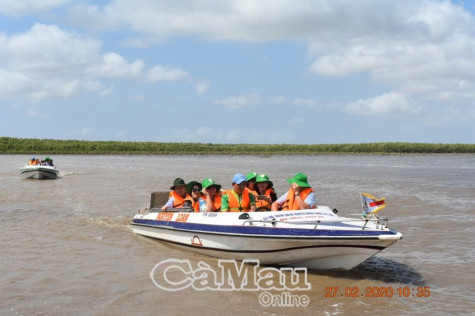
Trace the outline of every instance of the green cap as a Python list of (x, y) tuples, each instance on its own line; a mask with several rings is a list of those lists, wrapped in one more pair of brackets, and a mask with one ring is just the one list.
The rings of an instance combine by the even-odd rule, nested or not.
[(307, 180), (307, 175), (303, 173), (296, 173), (294, 177), (287, 180), (290, 184), (295, 183), (296, 183), (301, 187), (311, 187)]
[(197, 185), (201, 188), (199, 190), (201, 191), (202, 186), (200, 182), (196, 181), (193, 181), (189, 182), (186, 186), (186, 190), (189, 195), (191, 195), (191, 191), (192, 193), (193, 186)]
[(256, 178), (256, 183), (267, 182), (269, 183), (268, 188), (274, 187), (273, 186), (273, 185), (272, 181), (270, 181), (268, 176), (265, 174), (258, 174)]
[(247, 173), (246, 177), (246, 181), (248, 181), (252, 179), (256, 178), (257, 174), (256, 172), (250, 172), (248, 173)]
[(52, 159), (48, 156), (44, 158), (44, 161), (51, 161)]
[(173, 186), (170, 187), (170, 190), (174, 190), (176, 186), (184, 186), (182, 185), (186, 186), (186, 185), (185, 181), (181, 178), (176, 178), (173, 183)]
[(204, 179), (202, 183), (202, 190), (204, 190), (209, 187), (212, 186), (216, 186), (218, 192), (221, 188), (221, 185), (218, 184), (213, 181), (212, 179), (208, 178), (206, 179)]

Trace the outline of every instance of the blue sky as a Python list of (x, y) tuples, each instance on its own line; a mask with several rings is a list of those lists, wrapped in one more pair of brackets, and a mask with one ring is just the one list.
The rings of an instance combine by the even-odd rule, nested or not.
[(31, 0), (0, 0), (0, 136), (27, 138), (214, 143), (285, 143), (306, 144), (387, 142), (475, 143), (475, 1), (363, 0), (260, 0), (225, 1), (205, 0), (113, 0), (109, 1)]

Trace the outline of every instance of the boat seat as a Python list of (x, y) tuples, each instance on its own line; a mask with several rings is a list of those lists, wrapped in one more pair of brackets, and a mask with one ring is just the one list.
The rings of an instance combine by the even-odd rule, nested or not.
[(168, 201), (169, 195), (169, 191), (160, 191), (156, 192), (153, 192), (151, 195), (150, 205), (150, 209), (155, 208), (160, 208)]

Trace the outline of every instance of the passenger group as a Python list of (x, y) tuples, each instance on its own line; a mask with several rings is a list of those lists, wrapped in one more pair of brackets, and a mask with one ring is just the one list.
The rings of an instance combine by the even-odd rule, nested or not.
[(231, 184), (232, 188), (228, 190), (221, 190), (222, 186), (210, 178), (206, 178), (202, 182), (194, 181), (187, 183), (181, 178), (176, 178), (171, 186), (168, 200), (162, 208), (162, 210), (181, 208), (185, 207), (192, 208), (194, 212), (242, 212), (310, 209), (316, 207), (316, 199), (314, 191), (308, 182), (306, 174), (302, 173), (297, 173), (291, 178), (287, 180), (290, 185), (289, 190), (278, 199), (272, 183), (266, 174), (258, 174), (252, 171), (246, 175), (238, 173), (233, 176)]
[(37, 166), (35, 165), (42, 166), (54, 166), (53, 161), (50, 157), (45, 157), (44, 159), (40, 160), (40, 159), (35, 157), (31, 157), (29, 161), (28, 160), (28, 165)]

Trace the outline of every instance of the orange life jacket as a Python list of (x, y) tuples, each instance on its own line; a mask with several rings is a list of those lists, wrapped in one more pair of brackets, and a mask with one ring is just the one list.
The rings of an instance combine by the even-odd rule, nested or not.
[[(258, 210), (259, 208), (260, 211), (271, 210), (271, 203), (269, 203), (265, 200), (260, 200), (256, 198), (256, 210)], [(275, 193), (274, 189), (273, 188), (269, 188), (261, 195), (265, 195), (269, 198), (271, 198), (271, 193)]]
[(244, 189), (244, 190), (241, 196), (241, 200), (240, 202), (236, 194), (233, 190), (228, 190), (223, 194), (227, 194), (229, 203), (228, 205), (229, 207), (229, 212), (249, 212), (250, 210), (250, 199), (249, 195), (251, 194), (248, 189)]
[(192, 200), (192, 204), (193, 203), (192, 207), (194, 211), (195, 212), (199, 212), (199, 198), (196, 202), (193, 198)]
[(176, 208), (181, 208), (185, 206), (185, 202), (188, 201), (189, 201), (191, 206), (193, 205), (193, 200), (191, 196), (187, 194), (186, 194), (185, 198), (184, 198), (179, 195), (174, 191), (174, 190), (170, 192), (169, 196), (172, 197), (173, 197), (174, 203), (173, 207)]
[(256, 198), (258, 194), (256, 190), (252, 190), (248, 188), (246, 188), (250, 194), (254, 195)]
[[(295, 199), (295, 194), (293, 189), (290, 189), (287, 193), (287, 195), (286, 200), (282, 206), (282, 211), (289, 210), (299, 210), (300, 208), (296, 200)], [(314, 192), (312, 188), (306, 188), (300, 192), (300, 196), (302, 200), (305, 200), (308, 195), (312, 192)], [(311, 209), (315, 205), (310, 205)]]
[[(214, 212), (219, 212), (221, 208), (222, 194), (221, 192), (216, 192), (216, 193), (213, 199), (214, 208)], [(198, 206), (194, 208), (195, 213), (196, 212), (200, 212), (199, 205), (199, 201), (195, 202)], [(206, 201), (206, 196), (203, 195), (201, 198)]]

